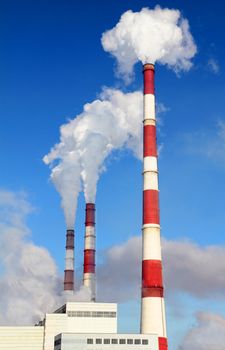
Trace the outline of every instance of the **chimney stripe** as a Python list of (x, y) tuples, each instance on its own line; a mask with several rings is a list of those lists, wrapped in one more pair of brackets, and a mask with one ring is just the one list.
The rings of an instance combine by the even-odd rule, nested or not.
[(155, 96), (151, 94), (145, 94), (144, 97), (144, 116), (146, 119), (144, 120), (148, 120), (150, 124), (155, 125), (155, 118), (156, 120), (155, 111)]
[[(155, 226), (151, 227), (145, 227), (145, 231), (143, 239), (143, 260), (161, 260), (161, 252), (160, 235), (160, 231), (159, 227)], [(154, 247), (154, 249), (149, 249), (149, 247)]]
[(64, 279), (64, 290), (66, 291), (70, 290), (68, 291), (73, 291), (74, 287), (74, 270), (65, 270)]
[(144, 190), (143, 193), (143, 224), (147, 224), (152, 223), (159, 224), (160, 221), (159, 216), (159, 206), (158, 191), (156, 190)]
[(152, 156), (157, 157), (156, 137), (156, 127), (153, 125), (144, 125), (144, 157)]
[(154, 66), (153, 69), (146, 69), (144, 72), (144, 95), (149, 94), (155, 95), (154, 94)]
[(147, 190), (153, 190), (158, 191), (158, 176), (157, 172), (151, 171), (147, 171), (149, 172), (144, 172), (143, 177), (144, 175), (144, 191)]
[(158, 172), (157, 163), (157, 157), (146, 156), (145, 158), (144, 156), (143, 172), (149, 171), (153, 171)]
[(161, 337), (159, 337), (158, 340), (159, 346), (159, 350), (167, 350), (168, 348), (167, 338)]
[(162, 275), (162, 268), (161, 261), (157, 260), (143, 260), (142, 263), (142, 287), (145, 288), (151, 287), (151, 288), (155, 287), (159, 287), (163, 288)]

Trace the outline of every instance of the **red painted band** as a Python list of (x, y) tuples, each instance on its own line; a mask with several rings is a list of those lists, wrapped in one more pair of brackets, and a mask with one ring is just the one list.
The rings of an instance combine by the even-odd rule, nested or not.
[(150, 288), (144, 287), (146, 288), (142, 288), (142, 298), (149, 297), (158, 297), (163, 298), (164, 296), (164, 292), (163, 287), (148, 287)]
[(143, 288), (148, 287), (146, 288), (153, 287), (158, 287), (162, 288), (163, 287), (162, 270), (162, 264), (160, 260), (143, 260), (142, 263), (142, 286)]
[(91, 203), (87, 203), (86, 206), (86, 214), (85, 225), (88, 226), (95, 226), (95, 204)]
[(144, 74), (144, 94), (154, 94), (154, 70), (152, 69), (144, 69), (143, 76)]
[(149, 224), (153, 223), (154, 224), (158, 224), (160, 223), (159, 210), (159, 197), (158, 190), (154, 190), (150, 189), (152, 190), (144, 190), (143, 193), (143, 224)]
[(84, 251), (84, 273), (94, 273), (95, 271), (95, 250), (89, 249), (85, 250)]
[(168, 350), (168, 345), (167, 338), (161, 337), (158, 338), (159, 350)]
[(65, 270), (64, 273), (64, 290), (73, 290), (74, 286), (74, 271), (72, 270)]
[(144, 128), (144, 132), (143, 137), (144, 135), (144, 141), (143, 139), (144, 144), (143, 153), (144, 157), (149, 156), (153, 156), (157, 157), (157, 150), (156, 131), (156, 126), (154, 125), (145, 125)]
[(73, 249), (74, 247), (74, 230), (67, 230), (66, 239), (66, 249)]

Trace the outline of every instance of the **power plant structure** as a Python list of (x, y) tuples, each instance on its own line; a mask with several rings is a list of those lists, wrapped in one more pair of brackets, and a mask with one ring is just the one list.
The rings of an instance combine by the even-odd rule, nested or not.
[(35, 326), (31, 327), (0, 327), (0, 349), (9, 350), (103, 350), (111, 349), (126, 350), (138, 349), (143, 350), (168, 350), (167, 340), (162, 269), (160, 233), (159, 198), (157, 156), (156, 125), (155, 109), (154, 76), (155, 72), (153, 64), (145, 64), (143, 68), (144, 83), (143, 154), (143, 215), (142, 238), (142, 277), (141, 300), (141, 322), (140, 333), (134, 334), (122, 334), (117, 332), (117, 304), (96, 302), (95, 250), (95, 203), (86, 203), (83, 279), (83, 285), (89, 288), (91, 297), (91, 302), (75, 302), (71, 301), (74, 291), (74, 252), (74, 228), (68, 228), (66, 236), (66, 250), (64, 284), (64, 293), (68, 301), (54, 312), (46, 314), (44, 319)]

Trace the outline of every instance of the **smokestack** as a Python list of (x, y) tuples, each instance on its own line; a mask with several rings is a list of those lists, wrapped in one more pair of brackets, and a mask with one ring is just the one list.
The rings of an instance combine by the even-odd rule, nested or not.
[(86, 203), (86, 210), (85, 229), (85, 233), (84, 256), (84, 261), (83, 280), (83, 284), (90, 289), (91, 295), (91, 300), (95, 302), (96, 296), (96, 289), (95, 266), (95, 204), (91, 203)]
[(67, 230), (66, 239), (66, 253), (65, 262), (64, 281), (64, 291), (72, 294), (74, 291), (74, 230), (70, 229)]
[(141, 333), (154, 333), (158, 334), (159, 344), (159, 350), (168, 350), (167, 342), (166, 325), (164, 299), (164, 293), (162, 271), (160, 233), (159, 202), (158, 177), (157, 158), (156, 126), (155, 111), (154, 80), (154, 64), (145, 64), (143, 68), (144, 80), (144, 141), (143, 154), (144, 158), (143, 167), (143, 211), (142, 256), (142, 291), (141, 314)]

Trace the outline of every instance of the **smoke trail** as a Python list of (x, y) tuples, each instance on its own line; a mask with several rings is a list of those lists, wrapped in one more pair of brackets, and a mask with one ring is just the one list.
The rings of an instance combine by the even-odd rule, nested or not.
[[(67, 225), (73, 223), (76, 209), (75, 205), (80, 188), (80, 183), (82, 181), (86, 202), (94, 202), (96, 194), (96, 186), (100, 175), (104, 168), (104, 161), (113, 150), (125, 148), (130, 149), (136, 156), (141, 158), (142, 148), (142, 101), (143, 97), (141, 92), (124, 93), (118, 90), (110, 89), (106, 89), (100, 94), (99, 99), (85, 105), (82, 113), (68, 123), (62, 126), (60, 130), (61, 135), (60, 141), (44, 158), (44, 163), (52, 165), (52, 171), (51, 178), (62, 197), (62, 204), (65, 214)], [(58, 163), (54, 166), (55, 161)]]
[[(74, 218), (76, 210), (77, 202), (77, 197), (79, 193), (81, 187), (80, 180), (80, 176), (81, 170), (79, 160), (79, 155), (76, 151), (75, 141), (71, 132), (72, 132), (74, 128), (78, 121), (75, 120), (70, 122), (70, 123), (61, 127), (61, 142), (52, 149), (49, 154), (44, 157), (43, 159), (46, 164), (52, 164), (53, 166), (51, 174), (51, 179), (61, 196), (61, 205), (64, 211), (65, 218), (67, 229), (73, 229), (74, 225)], [(58, 164), (54, 166), (54, 160), (58, 159)]]
[[(63, 292), (63, 280), (57, 268), (55, 261), (46, 248), (35, 245), (32, 241), (31, 233), (26, 223), (27, 216), (33, 211), (32, 207), (24, 193), (16, 193), (9, 191), (0, 189), (0, 288), (1, 292), (0, 305), (0, 325), (32, 325), (42, 319), (46, 312), (52, 312), (68, 301), (67, 297)], [(80, 286), (76, 293), (71, 297), (70, 301), (90, 301), (90, 292), (85, 286)]]
[(111, 53), (117, 59), (118, 67), (118, 73), (124, 77), (128, 82), (131, 78), (133, 70), (133, 66), (140, 60), (143, 64), (157, 62), (167, 65), (176, 71), (183, 70), (189, 70), (192, 65), (190, 60), (195, 54), (197, 49), (192, 36), (189, 30), (189, 24), (187, 20), (182, 17), (179, 10), (163, 9), (158, 5), (153, 9), (144, 8), (139, 12), (133, 12), (129, 10), (122, 15), (117, 25), (112, 29), (102, 34), (102, 43), (104, 50)]
[(61, 298), (60, 293), (62, 283), (54, 261), (47, 249), (35, 245), (29, 238), (30, 232), (26, 224), (26, 219), (33, 209), (23, 193), (16, 193), (4, 190), (0, 190), (0, 287), (1, 291), (0, 308), (1, 309), (0, 320), (0, 325), (27, 325), (36, 322), (41, 319), (46, 311), (52, 311), (56, 306), (60, 305)]

